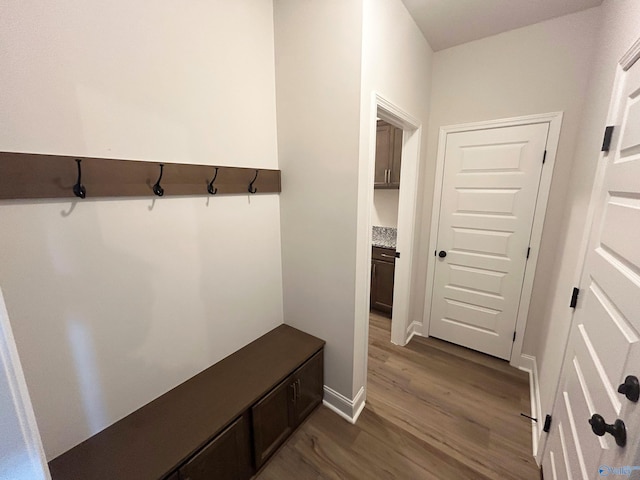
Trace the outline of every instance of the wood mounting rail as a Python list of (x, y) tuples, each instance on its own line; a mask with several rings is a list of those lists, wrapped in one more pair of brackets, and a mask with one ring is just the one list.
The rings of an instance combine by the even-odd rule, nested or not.
[[(79, 185), (85, 190), (87, 199), (110, 197), (154, 197), (154, 185), (158, 184), (162, 164), (162, 188), (164, 196), (212, 195), (281, 193), (281, 174), (280, 170), (162, 162), (22, 153), (0, 152), (0, 199), (23, 199), (72, 198), (84, 201), (73, 191), (78, 191)], [(82, 183), (79, 184), (80, 170)]]

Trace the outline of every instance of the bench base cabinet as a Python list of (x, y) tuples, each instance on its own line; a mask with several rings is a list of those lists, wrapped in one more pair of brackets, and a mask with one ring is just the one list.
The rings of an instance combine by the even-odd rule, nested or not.
[(49, 462), (52, 480), (248, 480), (258, 472), (294, 430), (323, 400), (323, 355), (324, 341), (283, 324), (212, 366)]
[(323, 351), (321, 350), (256, 404), (252, 408), (252, 415), (255, 461), (256, 468), (259, 469), (287, 438), (296, 427), (321, 403), (323, 394)]

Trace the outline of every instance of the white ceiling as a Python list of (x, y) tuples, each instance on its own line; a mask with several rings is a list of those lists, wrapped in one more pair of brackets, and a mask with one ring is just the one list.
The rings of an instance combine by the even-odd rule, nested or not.
[(436, 51), (549, 19), (576, 12), (599, 5), (604, 0), (402, 0), (434, 51)]

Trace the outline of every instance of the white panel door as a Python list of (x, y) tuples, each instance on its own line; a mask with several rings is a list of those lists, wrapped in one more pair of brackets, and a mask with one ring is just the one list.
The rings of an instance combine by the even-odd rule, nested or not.
[(439, 338), (505, 359), (510, 358), (528, 251), (549, 126), (548, 122), (535, 124), (452, 133), (446, 136), (443, 181), (437, 244), (437, 251), (429, 335)]
[[(589, 244), (581, 279), (579, 302), (574, 316), (552, 415), (552, 427), (543, 462), (545, 478), (593, 479), (607, 477), (640, 479), (640, 408), (638, 402), (630, 400), (618, 391), (628, 375), (640, 378), (640, 64), (626, 72), (618, 109), (617, 133), (614, 147), (603, 160), (602, 186), (593, 193), (594, 219), (589, 232)], [(599, 415), (611, 426), (619, 419), (626, 424), (626, 446), (620, 446), (610, 432), (598, 437), (593, 431), (594, 415)]]

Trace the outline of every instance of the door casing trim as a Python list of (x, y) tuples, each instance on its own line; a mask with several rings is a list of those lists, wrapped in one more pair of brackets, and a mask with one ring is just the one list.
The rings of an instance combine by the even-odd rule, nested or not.
[[(562, 121), (563, 112), (553, 112), (549, 113), (492, 120), (440, 127), (438, 141), (435, 179), (429, 245), (429, 252), (436, 250), (442, 193), (442, 188), (447, 135), (452, 133), (544, 123), (550, 124), (547, 138), (545, 167), (542, 172), (533, 220), (530, 244), (531, 248), (531, 253), (526, 265), (516, 322), (516, 337), (510, 357), (510, 364), (515, 367), (520, 367), (520, 361), (532, 290), (538, 258), (552, 177), (556, 159)], [(429, 255), (426, 284), (422, 336), (429, 337), (429, 331), (435, 271), (435, 264), (433, 257)]]

